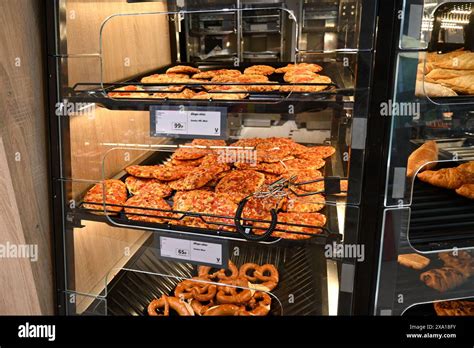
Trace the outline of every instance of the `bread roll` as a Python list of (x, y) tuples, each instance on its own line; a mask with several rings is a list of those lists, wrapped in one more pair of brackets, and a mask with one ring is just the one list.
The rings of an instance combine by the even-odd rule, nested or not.
[(427, 141), (417, 149), (410, 155), (408, 159), (407, 170), (407, 176), (412, 178), (417, 171), (421, 166), (420, 172), (426, 170), (433, 169), (436, 165), (436, 163), (430, 163), (425, 166), (424, 165), (429, 162), (434, 162), (438, 161), (438, 147), (435, 141)]
[(398, 263), (406, 267), (411, 268), (416, 270), (420, 270), (426, 267), (430, 264), (430, 259), (424, 256), (414, 253), (410, 254), (403, 254), (398, 256)]

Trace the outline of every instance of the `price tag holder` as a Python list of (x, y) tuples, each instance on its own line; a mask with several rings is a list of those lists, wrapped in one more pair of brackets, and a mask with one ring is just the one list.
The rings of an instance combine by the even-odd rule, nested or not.
[(227, 109), (223, 107), (208, 107), (186, 106), (182, 105), (176, 106), (159, 106), (150, 106), (150, 128), (152, 137), (198, 138), (219, 139), (225, 139), (227, 134)]
[(167, 236), (159, 236), (159, 256), (162, 258), (177, 261), (183, 261), (194, 264), (211, 266), (218, 268), (226, 268), (229, 256), (227, 241), (211, 239), (204, 239), (185, 236), (181, 236), (178, 238), (165, 235)]

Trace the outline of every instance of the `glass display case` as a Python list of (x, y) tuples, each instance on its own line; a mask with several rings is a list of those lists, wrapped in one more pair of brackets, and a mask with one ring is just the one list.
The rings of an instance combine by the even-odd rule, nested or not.
[(302, 36), (304, 18), (320, 1), (111, 1), (57, 0), (49, 9), (53, 21), (49, 24), (49, 60), (51, 75), (51, 126), (55, 221), (58, 258), (59, 312), (63, 314), (130, 315), (154, 315), (171, 312), (186, 315), (323, 315), (352, 312), (339, 294), (350, 294), (355, 260), (337, 252), (339, 246), (357, 241), (367, 126), (370, 70), (374, 56), (375, 4), (371, 1), (336, 1), (326, 28), (333, 44), (329, 46), (312, 45), (311, 29)]
[(472, 1), (413, 1), (405, 0), (402, 5), (402, 17), (399, 38), (394, 57), (393, 86), (390, 105), (381, 114), (390, 118), (389, 141), (381, 241), (376, 299), (374, 313), (383, 315), (420, 314), (454, 315), (455, 309), (464, 306), (464, 313), (472, 305), (473, 283), (471, 276), (474, 265), (473, 261), (474, 233), (472, 159), (474, 100), (474, 65), (473, 38), (472, 34), (474, 19)]
[[(472, 156), (472, 42), (472, 2), (340, 0), (234, 1), (131, 1), (55, 0), (49, 5), (48, 46), (52, 179), (59, 313), (71, 315), (271, 315), (402, 314), (424, 302), (434, 314), (433, 302), (473, 297), (471, 273), (472, 224), (472, 195), (469, 169)], [(456, 183), (444, 189), (437, 176), (447, 172), (458, 177)]]

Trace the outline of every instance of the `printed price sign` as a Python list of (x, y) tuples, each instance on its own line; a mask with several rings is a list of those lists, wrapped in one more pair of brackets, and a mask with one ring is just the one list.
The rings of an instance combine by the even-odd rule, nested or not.
[(226, 124), (227, 109), (219, 107), (189, 107), (179, 106), (175, 107), (171, 106), (150, 106), (151, 126), (151, 136), (157, 137), (161, 137), (165, 136), (169, 137), (190, 138), (198, 137), (203, 138), (218, 139), (226, 137)]
[(223, 242), (219, 241), (212, 242), (160, 236), (160, 256), (164, 258), (178, 260), (183, 260), (192, 263), (211, 265), (220, 268), (225, 267), (228, 258), (226, 246)]

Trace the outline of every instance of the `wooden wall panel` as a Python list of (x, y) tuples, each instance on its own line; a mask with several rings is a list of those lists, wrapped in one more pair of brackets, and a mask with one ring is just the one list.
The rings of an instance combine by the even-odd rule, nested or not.
[[(38, 295), (31, 265), (31, 259), (25, 258), (18, 258), (2, 257), (0, 270), (0, 315), (37, 314), (41, 313)], [(0, 135), (0, 197), (3, 197), (0, 201), (0, 244), (5, 247), (9, 245), (25, 245), (26, 242), (20, 217), (18, 204), (13, 187), (13, 182), (8, 165), (8, 161), (2, 137)]]
[(46, 123), (43, 85), (44, 81), (43, 66), (45, 54), (43, 38), (44, 2), (39, 0), (19, 0), (17, 1), (0, 1), (0, 22), (2, 26), (0, 33), (0, 78), (2, 82), (2, 88), (0, 92), (0, 137), (2, 141), (2, 167), (1, 171), (2, 187), (0, 195), (3, 201), (9, 201), (0, 207), (0, 241), (7, 241), (37, 245), (39, 254), (38, 262), (27, 262), (23, 259), (0, 259), (0, 300), (0, 314), (53, 314), (54, 308), (51, 238), (49, 222), (49, 209)]
[[(112, 82), (157, 68), (170, 63), (170, 54), (168, 16), (160, 14), (153, 15), (125, 16), (116, 16), (104, 25), (102, 44), (103, 59), (103, 76), (104, 82)], [(69, 54), (83, 54), (98, 53), (100, 49), (100, 28), (107, 17), (118, 14), (161, 12), (166, 12), (167, 8), (166, 1), (142, 3), (128, 3), (124, 0), (109, 0), (105, 1), (89, 0), (68, 0), (66, 5), (67, 25), (67, 49)], [(100, 60), (96, 58), (70, 58), (68, 62), (68, 76), (69, 86), (80, 81), (85, 82), (100, 82)]]
[(102, 180), (103, 176), (102, 169), (105, 168), (105, 178), (115, 175), (138, 157), (145, 155), (148, 151), (136, 150), (110, 150), (116, 148), (106, 144), (159, 144), (164, 142), (166, 138), (150, 138), (150, 117), (148, 112), (138, 111), (113, 111), (98, 107), (89, 114), (70, 117), (70, 123), (71, 159), (72, 179)]
[[(103, 177), (102, 168), (105, 161), (105, 177), (112, 177), (137, 158), (145, 155), (147, 151), (137, 151), (117, 150), (110, 152), (111, 147), (106, 143), (135, 144), (153, 144), (162, 143), (164, 139), (150, 138), (149, 112), (108, 110), (97, 106), (90, 113), (70, 117), (63, 122), (69, 122), (70, 130), (71, 170), (73, 182), (73, 198), (78, 198), (93, 183), (83, 183), (79, 180), (101, 181)], [(168, 17), (163, 15), (116, 17), (105, 26), (103, 39), (104, 81), (116, 81), (172, 63), (169, 42)], [(115, 228), (99, 223), (88, 222), (84, 228), (74, 230), (74, 276), (75, 290), (82, 293), (95, 294), (101, 293), (105, 285), (105, 276), (114, 268), (122, 267), (129, 259), (123, 255), (125, 248), (130, 248), (131, 255), (142, 244), (148, 233), (140, 231)], [(90, 0), (68, 0), (66, 4), (67, 26), (67, 54), (99, 53), (99, 31), (104, 19), (113, 14), (161, 11), (166, 11), (166, 1), (130, 4), (123, 0), (94, 1)], [(67, 80), (69, 87), (78, 82), (100, 82), (100, 61), (96, 58), (71, 58), (67, 60), (68, 70)], [(78, 297), (78, 312), (84, 310), (91, 301), (89, 297)]]
[[(80, 293), (90, 294), (95, 296), (102, 293), (106, 285), (115, 275), (129, 260), (150, 235), (150, 233), (110, 226), (102, 223), (87, 221), (84, 228), (74, 229), (75, 256), (76, 260), (74, 272), (75, 272), (75, 290)], [(77, 302), (77, 312), (82, 313), (92, 301), (93, 297), (78, 297)]]

